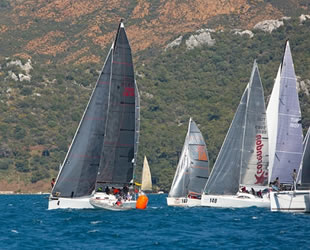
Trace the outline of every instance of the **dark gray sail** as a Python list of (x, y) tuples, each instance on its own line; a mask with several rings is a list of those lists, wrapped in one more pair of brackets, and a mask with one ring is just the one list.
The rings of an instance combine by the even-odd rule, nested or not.
[(310, 134), (310, 127), (307, 132), (307, 134), (304, 141), (304, 148), (302, 160), (301, 167), (301, 185), (309, 187), (310, 185), (310, 142), (309, 138)]
[(172, 185), (169, 193), (169, 197), (187, 197), (187, 195), (198, 195), (202, 194), (203, 189), (205, 185), (209, 175), (209, 169), (208, 154), (205, 142), (203, 137), (199, 129), (195, 123), (191, 118), (189, 124), (188, 130), (183, 147), (182, 151)]
[(96, 182), (98, 187), (107, 184), (124, 185), (129, 183), (133, 177), (133, 169), (134, 159), (136, 126), (135, 122), (136, 118), (136, 92), (133, 65), (130, 46), (127, 38), (123, 24), (121, 23), (118, 30), (114, 44), (112, 56), (112, 70), (111, 74), (108, 105), (108, 111), (105, 132), (105, 138), (103, 144), (103, 156), (101, 160)]
[(229, 194), (236, 194), (239, 189), (239, 182), (241, 162), (241, 151), (243, 140), (244, 127), (245, 115), (248, 92), (248, 86), (247, 86), (242, 96), (241, 100), (222, 146), (215, 163), (211, 173), (204, 190), (206, 194), (222, 195)]
[(103, 68), (91, 96), (89, 101), (67, 154), (59, 174), (52, 192), (52, 196), (65, 197), (79, 197), (89, 195), (91, 194), (95, 187), (95, 183), (101, 157), (104, 135), (107, 112), (108, 97), (112, 57), (112, 50), (110, 50)]
[(276, 146), (274, 154), (275, 154), (273, 166), (272, 165), (271, 182), (278, 176), (281, 183), (292, 183), (292, 179), (291, 174), (295, 168), (298, 171), (300, 165), (303, 149), (303, 139), (301, 123), (301, 114), (297, 89), (297, 83), (289, 42), (287, 42), (282, 64), (280, 81), (279, 104), (279, 108)]
[(256, 61), (254, 61), (253, 67), (248, 90), (248, 94), (245, 117), (244, 134), (243, 138), (241, 170), (240, 177), (240, 184), (245, 185), (251, 185), (266, 186), (268, 183), (268, 162), (269, 164), (268, 145), (267, 127), (266, 116), (266, 110), (264, 98), (264, 93)]

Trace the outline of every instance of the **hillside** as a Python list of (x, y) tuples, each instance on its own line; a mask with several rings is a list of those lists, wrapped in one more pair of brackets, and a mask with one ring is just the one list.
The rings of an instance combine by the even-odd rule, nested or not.
[[(212, 162), (214, 162), (250, 74), (253, 61), (257, 59), (267, 99), (270, 94), (277, 68), (281, 60), (285, 39), (290, 39), (296, 73), (305, 84), (306, 88), (300, 91), (304, 129), (310, 125), (309, 97), (306, 92), (310, 77), (310, 36), (310, 19), (300, 22), (299, 15), (309, 13), (310, 4), (306, 1), (256, 1), (220, 1), (215, 5), (210, 1), (81, 1), (22, 0), (18, 1), (2, 1), (0, 5), (0, 133), (0, 190), (39, 191), (48, 191), (50, 178), (55, 176), (68, 148), (105, 58), (107, 49), (111, 44), (120, 17), (124, 17), (126, 28), (133, 50), (138, 84), (141, 92), (142, 113), (139, 167), (142, 163), (143, 155), (147, 154), (154, 179), (160, 188), (167, 190), (172, 180), (187, 128), (187, 123), (190, 116), (199, 124), (206, 140)], [(209, 34), (214, 41), (213, 45), (206, 44), (188, 49), (187, 41), (202, 28), (214, 29)], [(258, 22), (270, 19), (279, 19), (285, 15), (293, 18), (283, 20), (283, 25), (269, 33), (253, 28)], [(236, 28), (251, 30), (254, 36), (235, 34)], [(165, 49), (167, 45), (182, 35), (181, 43), (171, 48)]]

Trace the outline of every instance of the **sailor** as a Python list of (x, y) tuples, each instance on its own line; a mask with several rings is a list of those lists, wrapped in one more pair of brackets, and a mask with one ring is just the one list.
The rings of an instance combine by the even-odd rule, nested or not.
[(110, 194), (110, 190), (108, 186), (106, 186), (105, 190), (106, 194), (110, 195), (108, 194)]
[(291, 175), (293, 180), (293, 189), (294, 191), (296, 187), (296, 183), (297, 175), (296, 169), (294, 169)]
[(272, 185), (272, 189), (276, 191), (279, 191), (280, 189), (280, 184), (279, 177), (275, 177), (277, 178), (271, 183)]
[(51, 188), (53, 188), (55, 184), (55, 178), (52, 178), (51, 184)]

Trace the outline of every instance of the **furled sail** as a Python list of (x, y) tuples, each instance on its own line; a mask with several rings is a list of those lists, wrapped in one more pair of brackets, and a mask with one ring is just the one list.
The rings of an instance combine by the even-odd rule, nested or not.
[(148, 162), (146, 156), (144, 156), (144, 162), (143, 166), (142, 175), (141, 190), (144, 191), (152, 191), (152, 183), (151, 174)]
[(222, 146), (204, 190), (206, 194), (222, 195), (229, 194), (236, 194), (239, 189), (239, 184), (241, 161), (241, 150), (243, 142), (244, 125), (246, 108), (248, 93), (248, 86), (247, 86), (242, 96), (241, 100), (234, 117)]
[(172, 185), (169, 193), (169, 197), (185, 197), (189, 194), (200, 195), (202, 192), (209, 175), (209, 167), (208, 154), (205, 142), (203, 137), (199, 129), (193, 120), (190, 118), (187, 135), (186, 136), (182, 151)]
[(103, 68), (95, 86), (89, 101), (74, 137), (56, 181), (56, 183), (52, 191), (52, 196), (65, 197), (79, 197), (91, 194), (95, 187), (95, 183), (102, 152), (107, 111), (110, 78), (112, 58), (112, 54), (113, 50), (111, 49), (108, 55)]
[(105, 138), (103, 142), (103, 156), (101, 159), (96, 182), (96, 186), (101, 186), (107, 184), (122, 185), (129, 184), (133, 177), (133, 172), (135, 152), (135, 146), (137, 138), (136, 115), (137, 112), (136, 97), (137, 90), (135, 84), (134, 73), (131, 50), (124, 27), (123, 23), (121, 23), (117, 33), (112, 54), (112, 69), (110, 83), (107, 119), (105, 129)]
[(263, 88), (260, 77), (258, 68), (255, 60), (254, 63), (250, 81), (248, 91), (248, 95), (246, 108), (244, 130), (242, 150), (241, 153), (242, 155), (240, 179), (240, 184), (245, 185), (251, 185), (266, 186), (268, 183), (268, 165), (269, 161), (268, 148), (268, 141), (266, 117), (266, 111)]
[(286, 47), (283, 59), (281, 71), (279, 96), (278, 117), (277, 135), (275, 152), (270, 152), (275, 155), (272, 168), (271, 181), (278, 177), (281, 183), (292, 183), (292, 179), (291, 174), (295, 168), (298, 171), (300, 165), (303, 149), (303, 139), (301, 123), (301, 114), (297, 89), (297, 83), (289, 42), (287, 41)]

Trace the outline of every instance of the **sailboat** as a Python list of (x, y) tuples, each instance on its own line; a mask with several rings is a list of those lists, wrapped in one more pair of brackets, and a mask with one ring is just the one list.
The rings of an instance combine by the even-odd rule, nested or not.
[(310, 134), (310, 128), (309, 128), (306, 136), (304, 142), (304, 149), (302, 157), (301, 165), (300, 167), (298, 176), (300, 176), (300, 185), (295, 186), (293, 190), (289, 191), (271, 192), (271, 211), (275, 211), (298, 212), (310, 212), (310, 142), (309, 138)]
[(48, 209), (67, 208), (92, 208), (96, 207), (91, 200), (100, 201), (102, 194), (106, 194), (105, 199), (110, 204), (106, 207), (120, 209), (134, 208), (136, 200), (129, 199), (116, 206), (116, 195), (108, 195), (101, 191), (112, 188), (119, 189), (129, 186), (132, 181), (134, 169), (136, 162), (139, 137), (140, 109), (138, 89), (135, 80), (130, 46), (128, 40), (122, 20), (119, 25), (114, 43), (112, 45), (83, 115), (58, 175), (49, 199)]
[(213, 168), (204, 190), (201, 201), (201, 206), (218, 207), (248, 207), (252, 206), (265, 207), (269, 207), (270, 201), (267, 196), (263, 191), (267, 188), (268, 180), (268, 143), (266, 119), (265, 106), (263, 90), (257, 65), (254, 60), (250, 81), (243, 93), (241, 100)]
[(144, 162), (143, 166), (142, 175), (141, 190), (144, 192), (151, 192), (152, 190), (152, 183), (151, 174), (148, 162), (146, 156), (144, 156)]
[[(301, 113), (297, 89), (297, 82), (289, 42), (287, 40), (283, 59), (280, 65), (267, 110), (268, 129), (273, 129), (269, 136), (273, 143), (269, 153), (271, 162), (270, 169), (271, 175), (270, 182), (278, 177), (281, 184), (282, 192), (270, 192), (271, 206), (271, 211), (304, 211), (306, 202), (300, 202), (304, 197), (303, 193), (299, 194), (297, 199), (292, 199), (298, 190), (294, 191), (294, 187), (292, 175), (294, 168), (298, 173), (302, 162), (303, 152), (303, 138), (301, 122)], [(305, 196), (309, 201), (309, 193)], [(305, 145), (307, 144), (305, 140)]]
[(176, 171), (167, 200), (168, 206), (196, 206), (200, 205), (201, 194), (209, 175), (209, 165), (207, 148), (203, 137), (198, 127), (194, 121), (190, 117), (187, 133), (180, 158), (178, 164)]

